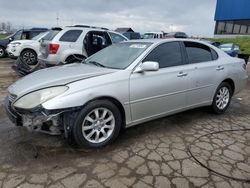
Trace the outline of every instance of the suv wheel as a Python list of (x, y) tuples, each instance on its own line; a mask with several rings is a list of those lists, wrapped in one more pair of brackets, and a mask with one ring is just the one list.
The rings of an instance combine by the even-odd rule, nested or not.
[(106, 100), (99, 100), (91, 102), (86, 106), (85, 106), (78, 116), (72, 130), (74, 138), (78, 145), (82, 147), (94, 148), (98, 148), (106, 145), (110, 143), (115, 140), (119, 133), (121, 128), (122, 121), (120, 112), (117, 106), (111, 102)]
[(6, 57), (5, 56), (5, 51), (4, 47), (0, 46), (0, 58)]
[(221, 114), (225, 112), (229, 106), (231, 101), (232, 94), (232, 90), (230, 84), (224, 82), (222, 83), (221, 83), (217, 89), (215, 94), (213, 100), (212, 108), (215, 113), (217, 114)]
[(24, 50), (21, 54), (21, 58), (26, 64), (31, 65), (35, 65), (37, 62), (37, 55), (35, 51), (27, 49), (28, 50)]

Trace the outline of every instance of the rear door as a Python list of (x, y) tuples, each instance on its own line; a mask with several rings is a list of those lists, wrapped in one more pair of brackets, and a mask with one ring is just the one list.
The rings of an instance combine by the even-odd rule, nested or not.
[(132, 73), (130, 79), (130, 103), (133, 121), (138, 121), (153, 117), (162, 115), (182, 109), (186, 107), (186, 92), (188, 85), (186, 70), (185, 66), (183, 66), (183, 59), (180, 44), (179, 42), (167, 42), (158, 46), (149, 53), (142, 63), (146, 61), (155, 61), (159, 63), (160, 70), (156, 71), (139, 73)]
[(87, 55), (90, 56), (104, 48), (112, 44), (111, 40), (107, 32), (101, 31), (89, 31), (86, 35), (83, 42), (85, 50)]
[(188, 60), (189, 65), (186, 66), (189, 67), (188, 73), (189, 75), (189, 90), (187, 93), (187, 105), (190, 106), (200, 105), (205, 103), (209, 103), (213, 98), (215, 91), (223, 76), (224, 75), (225, 67), (219, 62), (217, 53), (213, 49), (206, 45), (200, 43), (194, 42), (185, 41), (183, 43), (186, 53), (186, 57)]

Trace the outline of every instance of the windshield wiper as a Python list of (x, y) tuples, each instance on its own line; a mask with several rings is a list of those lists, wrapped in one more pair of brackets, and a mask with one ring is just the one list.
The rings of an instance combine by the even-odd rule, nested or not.
[(93, 64), (100, 67), (106, 67), (104, 65), (98, 62), (94, 61), (90, 61), (86, 62), (89, 64)]

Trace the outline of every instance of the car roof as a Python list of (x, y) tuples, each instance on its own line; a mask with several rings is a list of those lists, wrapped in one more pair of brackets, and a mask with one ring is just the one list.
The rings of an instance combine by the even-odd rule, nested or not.
[(201, 41), (197, 39), (190, 39), (174, 38), (166, 38), (164, 39), (140, 39), (125, 41), (128, 42), (134, 42), (143, 43), (141, 42), (150, 43), (156, 44), (160, 43), (165, 42), (180, 41), (184, 41), (195, 42), (206, 44), (208, 43)]

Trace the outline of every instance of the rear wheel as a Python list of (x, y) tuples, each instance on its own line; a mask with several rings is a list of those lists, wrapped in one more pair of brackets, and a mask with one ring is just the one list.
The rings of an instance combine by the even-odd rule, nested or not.
[(85, 106), (78, 116), (75, 123), (73, 127), (73, 134), (74, 138), (78, 145), (82, 147), (95, 148), (101, 147), (106, 145), (110, 143), (115, 140), (119, 133), (121, 128), (122, 121), (120, 112), (117, 106), (111, 102), (106, 100), (99, 100), (91, 102), (86, 106)]
[(6, 57), (5, 56), (5, 51), (4, 47), (0, 46), (0, 58)]
[(24, 50), (21, 54), (21, 58), (26, 64), (31, 65), (35, 65), (37, 62), (37, 55), (35, 51), (27, 49), (28, 50)]
[(224, 113), (226, 111), (230, 104), (232, 95), (232, 89), (229, 83), (224, 82), (222, 83), (221, 83), (217, 89), (215, 94), (213, 100), (212, 108), (215, 113), (220, 114)]

